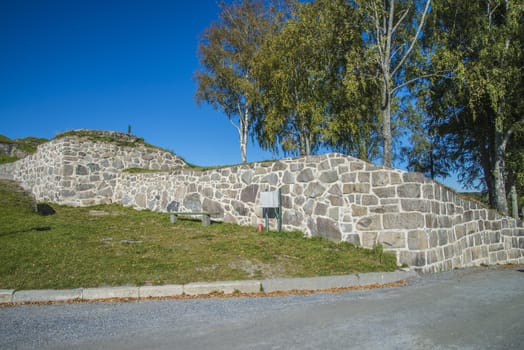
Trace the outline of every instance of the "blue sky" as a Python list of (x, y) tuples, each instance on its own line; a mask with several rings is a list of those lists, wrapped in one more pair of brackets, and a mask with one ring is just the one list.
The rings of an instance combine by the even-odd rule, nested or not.
[[(81, 128), (127, 131), (128, 124), (132, 126), (132, 132), (149, 142), (173, 151), (193, 163), (201, 165), (232, 164), (241, 162), (237, 133), (225, 116), (206, 106), (198, 107), (194, 101), (195, 85), (193, 75), (198, 66), (197, 46), (200, 35), (211, 22), (217, 18), (219, 9), (215, 0), (180, 1), (165, 0), (0, 0), (0, 133), (12, 138), (31, 136), (50, 138), (63, 131)], [(249, 145), (248, 156), (250, 161), (272, 158), (271, 154)]]
[[(165, 0), (0, 0), (0, 133), (13, 139), (28, 136), (52, 138), (59, 132), (80, 128), (110, 130), (127, 132), (128, 125), (132, 126), (132, 133), (144, 138), (148, 142), (170, 150), (184, 157), (189, 162), (200, 165), (220, 165), (241, 163), (238, 135), (225, 116), (205, 105), (198, 107), (194, 100), (196, 86), (193, 76), (198, 66), (197, 46), (200, 34), (218, 17), (219, 9), (216, 0), (199, 0), (189, 1)], [(277, 157), (251, 143), (248, 147), (248, 162)], [(450, 186), (457, 187), (455, 180), (445, 181)]]

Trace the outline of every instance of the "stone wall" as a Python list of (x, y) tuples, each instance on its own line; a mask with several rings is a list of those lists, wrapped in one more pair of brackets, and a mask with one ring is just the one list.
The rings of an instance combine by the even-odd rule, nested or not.
[(19, 149), (17, 144), (12, 142), (0, 142), (0, 155), (4, 155), (13, 157), (22, 158), (28, 155), (29, 154)]
[(113, 203), (113, 192), (122, 170), (129, 168), (135, 168), (163, 170), (179, 168), (186, 165), (183, 160), (169, 152), (141, 144), (137, 144), (132, 147), (119, 145), (114, 143), (94, 142), (82, 137), (72, 136), (53, 140), (39, 146), (36, 153), (13, 163), (0, 165), (0, 177), (9, 178), (19, 181), (23, 187), (33, 192), (37, 200), (46, 201), (69, 205), (80, 206)]
[[(283, 228), (287, 230), (299, 229), (309, 236), (322, 236), (332, 240), (345, 241), (368, 248), (381, 243), (385, 249), (396, 253), (399, 264), (406, 264), (420, 271), (437, 271), (482, 264), (509, 263), (524, 263), (524, 229), (513, 219), (501, 216), (477, 203), (463, 199), (452, 191), (418, 174), (377, 166), (339, 154), (332, 154), (249, 164), (214, 170), (202, 171), (186, 170), (181, 160), (172, 154), (158, 150), (122, 147), (72, 138), (53, 141), (40, 148), (35, 157), (0, 168), (0, 174), (11, 174), (26, 187), (32, 189), (38, 199), (73, 205), (85, 205), (114, 202), (140, 209), (147, 209), (163, 212), (173, 209), (180, 211), (208, 211), (215, 214), (215, 219), (246, 225), (255, 225), (264, 222), (259, 204), (260, 191), (280, 190), (282, 194)], [(132, 174), (120, 171), (131, 166), (152, 169), (177, 169), (170, 172)], [(52, 162), (53, 166), (45, 166), (41, 158)], [(34, 178), (43, 174), (43, 178), (36, 183)]]

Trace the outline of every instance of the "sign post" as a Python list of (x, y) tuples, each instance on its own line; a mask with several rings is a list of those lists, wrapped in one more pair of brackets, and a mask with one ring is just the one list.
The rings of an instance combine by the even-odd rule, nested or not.
[(260, 205), (263, 210), (263, 215), (265, 219), (266, 231), (267, 233), (269, 230), (269, 221), (270, 217), (277, 219), (277, 224), (278, 230), (280, 233), (282, 228), (281, 211), (281, 196), (280, 189), (276, 191), (260, 192)]

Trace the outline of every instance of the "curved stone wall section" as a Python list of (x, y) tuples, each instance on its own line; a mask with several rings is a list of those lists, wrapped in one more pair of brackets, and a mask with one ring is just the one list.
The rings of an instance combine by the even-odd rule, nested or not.
[(112, 143), (93, 142), (82, 137), (70, 136), (53, 140), (40, 146), (35, 154), (13, 163), (0, 166), (0, 177), (8, 178), (19, 181), (23, 187), (30, 189), (38, 200), (52, 202), (69, 205), (80, 206), (112, 203), (113, 192), (116, 185), (117, 179), (123, 169), (130, 168), (138, 168), (156, 170), (163, 170), (179, 168), (186, 165), (184, 161), (172, 153), (140, 144), (133, 147), (116, 145)]
[(37, 200), (42, 201), (59, 202), (60, 182), (59, 184), (60, 174), (60, 170), (62, 163), (62, 157), (61, 147), (52, 143), (46, 143), (39, 146), (37, 152), (13, 163), (4, 164), (0, 165), (0, 178), (5, 178), (18, 181), (24, 189), (32, 192)]

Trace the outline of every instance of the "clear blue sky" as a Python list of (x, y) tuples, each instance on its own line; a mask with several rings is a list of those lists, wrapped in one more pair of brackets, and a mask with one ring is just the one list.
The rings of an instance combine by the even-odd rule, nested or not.
[[(197, 46), (200, 35), (218, 15), (217, 0), (180, 1), (172, 0), (0, 0), (0, 133), (12, 138), (31, 136), (50, 138), (63, 131), (82, 128), (126, 131), (130, 123), (133, 133), (144, 138), (149, 142), (171, 150), (185, 157), (188, 161), (201, 165), (232, 164), (241, 162), (237, 133), (225, 116), (206, 106), (198, 107), (193, 98), (196, 88), (193, 75), (198, 66)], [(250, 161), (272, 158), (272, 155), (251, 145), (247, 153)]]
[[(192, 77), (198, 66), (197, 46), (200, 34), (218, 17), (218, 0), (0, 0), (0, 133), (13, 139), (29, 136), (52, 138), (59, 132), (80, 128), (110, 130), (127, 132), (128, 125), (132, 125), (132, 133), (144, 138), (148, 142), (170, 150), (182, 156), (189, 162), (200, 165), (220, 165), (241, 163), (238, 135), (225, 116), (205, 105), (198, 107), (194, 100), (196, 85)], [(276, 157), (250, 143), (248, 147), (248, 162)], [(452, 179), (447, 185), (458, 187)]]

